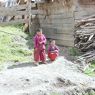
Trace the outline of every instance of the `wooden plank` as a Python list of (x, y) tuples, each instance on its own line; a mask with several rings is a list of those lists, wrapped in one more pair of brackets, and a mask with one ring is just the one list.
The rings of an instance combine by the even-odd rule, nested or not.
[(9, 25), (13, 24), (26, 23), (30, 20), (27, 19), (18, 19), (20, 20), (15, 20), (8, 22), (0, 22), (0, 26)]
[[(64, 13), (62, 14), (55, 15), (51, 14), (47, 16), (47, 18), (56, 19), (60, 19), (58, 18), (63, 19), (67, 19), (65, 18), (69, 19), (67, 18), (73, 18), (74, 16), (74, 14), (68, 14), (70, 13), (66, 14)], [(46, 15), (45, 12), (43, 15), (39, 15), (39, 17), (40, 19), (44, 19)], [(38, 14), (39, 14), (39, 13), (38, 12)]]
[(75, 21), (73, 20), (71, 20), (71, 23), (68, 19), (66, 23), (66, 20), (57, 20), (59, 21), (55, 20), (53, 21), (49, 19), (50, 20), (45, 21), (47, 20), (39, 20), (41, 25), (44, 26), (42, 25), (47, 26), (45, 25), (49, 26), (47, 25), (52, 26), (62, 26), (60, 27), (66, 26), (70, 26), (74, 27)]
[(25, 9), (27, 9), (28, 5), (26, 4), (22, 5), (20, 5), (9, 7), (0, 7), (0, 12), (5, 11), (15, 11)]
[(27, 9), (26, 11), (9, 11), (7, 12), (3, 11), (5, 12), (0, 12), (0, 16), (12, 16), (23, 15), (27, 15), (28, 13)]
[(44, 24), (42, 23), (47, 24), (74, 24), (75, 22), (74, 18), (70, 19), (59, 19), (61, 18), (57, 19), (53, 19), (50, 18), (46, 19), (39, 19), (41, 24)]
[(79, 12), (81, 11), (77, 12), (75, 12), (75, 19), (81, 19), (85, 17), (87, 16), (85, 15), (89, 15), (88, 12), (84, 11)]
[[(0, 10), (0, 16), (12, 16), (23, 15), (27, 15), (28, 13), (28, 11), (26, 10), (24, 11), (12, 11), (8, 12), (10, 11), (4, 12), (6, 11), (2, 12)], [(36, 10), (32, 10), (31, 12), (32, 14), (36, 14), (38, 12)]]
[(83, 0), (79, 0), (79, 4), (82, 5), (90, 5), (95, 4), (95, 0), (85, 0), (87, 1)]
[[(73, 26), (74, 25), (75, 21), (73, 20), (70, 21), (69, 18), (66, 22), (66, 20), (62, 20), (58, 19), (60, 20), (53, 20), (49, 21), (51, 20), (45, 21), (41, 21), (40, 19), (40, 24), (43, 24), (41, 25), (45, 24), (50, 25), (58, 26), (61, 25), (59, 26), (64, 25), (62, 26), (67, 25), (71, 25)], [(73, 25), (72, 25), (72, 24), (73, 24)]]
[(63, 13), (68, 16), (71, 17), (73, 16), (73, 10), (62, 10), (64, 9), (57, 10), (53, 10), (55, 9), (51, 10), (52, 14), (63, 14)]
[(59, 34), (64, 35), (65, 34), (74, 35), (74, 28), (65, 28), (61, 29), (63, 28), (60, 29), (51, 27), (51, 28), (46, 27), (42, 27), (44, 32), (45, 32), (52, 35), (53, 34)]
[(52, 38), (48, 38), (51, 39), (53, 39), (57, 41), (55, 42), (59, 45), (65, 46), (74, 47), (74, 40), (70, 41), (72, 40), (67, 40), (63, 39), (59, 40), (61, 39)]
[(31, 14), (34, 15), (38, 14), (38, 10), (31, 10)]
[(46, 37), (49, 38), (61, 40), (67, 40), (71, 41), (74, 40), (74, 36), (73, 35), (69, 35), (63, 34), (64, 35), (60, 34), (62, 35), (58, 34), (53, 34), (53, 35), (45, 33)]
[(72, 13), (65, 13), (65, 12), (62, 14), (53, 14), (49, 15), (52, 17), (50, 18), (56, 18), (54, 19), (59, 18), (73, 18), (74, 17), (74, 13), (70, 12)]
[[(85, 13), (85, 11), (91, 12), (95, 12), (92, 7), (87, 7), (89, 8), (85, 7), (83, 8), (80, 6), (78, 6), (75, 10), (74, 12), (80, 12), (84, 11)], [(89, 11), (89, 10), (90, 10), (91, 11)]]
[[(69, 35), (74, 35), (74, 30), (73, 29), (67, 29), (66, 31), (65, 29), (56, 29), (56, 31), (54, 31), (54, 30), (52, 31), (50, 29), (47, 29), (48, 30), (47, 32), (50, 34), (54, 34), (55, 33), (55, 34), (61, 34), (61, 35), (69, 34)], [(45, 28), (46, 29), (46, 28)]]
[[(14, 15), (19, 15), (17, 14), (22, 15), (26, 15), (28, 11), (26, 11), (28, 7), (28, 5), (26, 4), (22, 5), (20, 5), (9, 7), (0, 7), (0, 16), (4, 16), (9, 15), (9, 16)], [(39, 12), (36, 10), (31, 10), (32, 15), (33, 14), (37, 14)], [(21, 10), (25, 9), (25, 11), (21, 11)]]
[(29, 14), (28, 12), (29, 18), (29, 32), (31, 35), (31, 0), (28, 0), (27, 4), (28, 2), (28, 8)]
[(72, 28), (74, 27), (74, 24), (59, 24), (61, 25), (57, 24), (50, 24), (40, 23), (41, 27), (45, 27), (52, 28), (50, 27), (62, 29), (66, 27), (69, 28), (67, 27)]
[[(64, 14), (71, 17), (72, 15), (73, 17), (73, 10), (71, 9), (72, 10), (67, 10), (63, 8), (58, 9), (54, 9), (54, 8), (50, 10), (48, 10), (48, 14), (49, 13), (54, 15), (61, 14), (59, 15)], [(46, 14), (46, 11), (44, 10), (38, 9), (39, 11), (40, 16), (41, 15)]]
[(64, 33), (64, 29), (51, 28), (43, 27), (42, 27), (44, 34), (46, 34), (48, 36), (55, 36), (56, 37), (57, 35), (58, 39), (60, 36), (61, 40), (63, 38), (74, 38), (74, 32), (73, 31), (75, 30), (69, 31), (69, 30), (65, 32)]
[(40, 22), (43, 23), (56, 24), (56, 23), (61, 24), (72, 24), (73, 23), (74, 24), (75, 23), (74, 18), (62, 18), (64, 19), (60, 18), (58, 18), (54, 19), (56, 18), (46, 17), (48, 18), (44, 18), (40, 19), (39, 17)]
[(68, 27), (70, 28), (66, 27), (57, 27), (45, 26), (40, 26), (45, 30), (49, 30), (46, 32), (54, 30), (59, 32), (60, 34), (63, 33), (63, 30), (65, 34), (68, 34), (70, 31), (71, 35), (74, 31), (74, 27)]
[(56, 40), (56, 43), (59, 45), (70, 46), (74, 46), (74, 39), (59, 39), (55, 37), (51, 36), (53, 37), (50, 36), (47, 36), (47, 38)]
[(74, 29), (66, 28), (64, 30), (64, 28), (61, 30), (59, 30), (55, 33), (58, 34), (56, 33), (61, 34), (65, 35), (64, 34), (74, 35)]
[(86, 12), (76, 12), (75, 15), (75, 19), (82, 19), (92, 15), (95, 14), (95, 12), (90, 12), (92, 13), (88, 12), (84, 11)]
[(56, 40), (56, 43), (59, 45), (67, 46), (72, 47), (74, 47), (74, 41), (66, 40)]
[(79, 20), (92, 15), (95, 14), (95, 12), (94, 8), (89, 7), (85, 8), (87, 7), (81, 8), (83, 7), (79, 6), (78, 7), (75, 11), (75, 20)]

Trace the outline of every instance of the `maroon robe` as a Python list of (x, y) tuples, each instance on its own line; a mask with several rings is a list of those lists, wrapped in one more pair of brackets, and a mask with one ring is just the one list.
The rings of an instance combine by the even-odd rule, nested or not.
[(46, 37), (42, 34), (40, 37), (37, 33), (34, 38), (34, 60), (37, 62), (41, 62), (39, 61), (45, 62), (46, 60), (46, 55), (45, 48), (46, 50), (45, 46), (46, 42)]
[(50, 45), (48, 49), (48, 57), (49, 57), (51, 61), (53, 61), (58, 57), (59, 53), (59, 49), (55, 44), (54, 46)]

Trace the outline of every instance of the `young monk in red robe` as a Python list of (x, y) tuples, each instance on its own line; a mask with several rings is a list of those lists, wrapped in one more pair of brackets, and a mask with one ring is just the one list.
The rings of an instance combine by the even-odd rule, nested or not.
[(45, 51), (46, 47), (45, 46), (46, 42), (46, 38), (42, 32), (42, 29), (39, 29), (36, 34), (34, 38), (34, 56), (35, 64), (38, 65), (39, 65), (40, 60), (42, 63), (46, 63), (46, 52)]
[(48, 57), (49, 57), (51, 61), (53, 61), (58, 57), (59, 53), (59, 49), (55, 42), (55, 40), (52, 40), (50, 43), (49, 47), (48, 48)]

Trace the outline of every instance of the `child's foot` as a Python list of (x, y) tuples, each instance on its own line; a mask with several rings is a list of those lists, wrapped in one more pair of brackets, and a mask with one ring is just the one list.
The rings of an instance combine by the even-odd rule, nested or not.
[(34, 62), (35, 67), (36, 66), (39, 66), (39, 63), (38, 62)]

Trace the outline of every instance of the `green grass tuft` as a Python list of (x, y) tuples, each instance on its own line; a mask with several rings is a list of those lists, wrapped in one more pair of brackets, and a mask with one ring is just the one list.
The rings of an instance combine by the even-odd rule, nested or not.
[[(26, 34), (23, 32), (22, 31), (22, 26), (21, 24), (19, 25), (15, 25), (14, 27), (14, 25), (2, 27), (0, 27), (0, 63), (11, 61), (14, 62), (12, 61), (17, 62), (23, 62), (30, 61), (32, 60), (28, 57), (32, 55), (32, 50), (33, 52), (32, 47), (34, 45), (31, 45), (31, 49), (28, 49), (29, 45), (28, 43), (31, 42), (31, 38)], [(26, 39), (27, 38), (29, 39)]]
[(84, 72), (86, 74), (90, 76), (94, 76), (95, 78), (95, 61), (94, 59), (91, 63), (91, 65), (87, 68), (86, 69)]
[(76, 48), (72, 48), (74, 47), (70, 48), (69, 47), (69, 52), (71, 56), (77, 56), (81, 55), (78, 49)]

